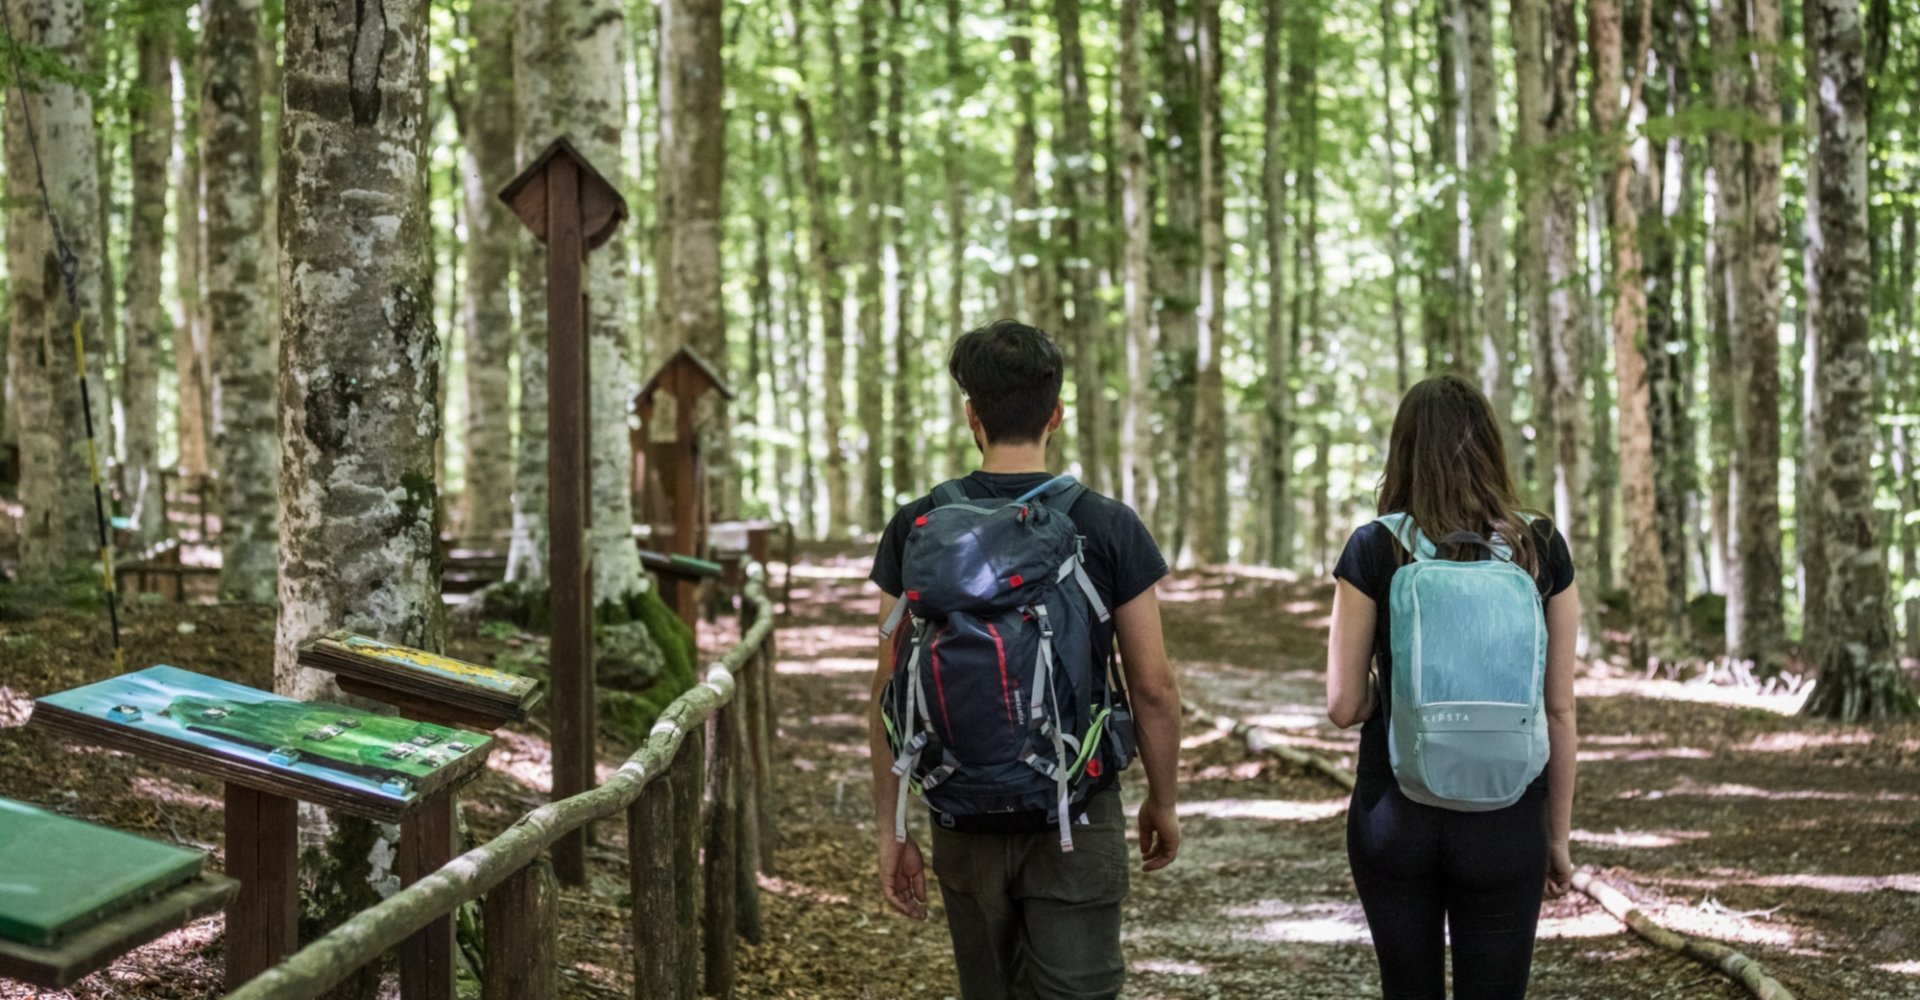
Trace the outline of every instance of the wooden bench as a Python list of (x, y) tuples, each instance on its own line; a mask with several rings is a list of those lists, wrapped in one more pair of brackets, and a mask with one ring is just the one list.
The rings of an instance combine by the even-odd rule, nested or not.
[(49, 989), (63, 989), (127, 953), (199, 917), (219, 911), (234, 896), (238, 885), (233, 879), (203, 872), (204, 855), (0, 798), (0, 975)]

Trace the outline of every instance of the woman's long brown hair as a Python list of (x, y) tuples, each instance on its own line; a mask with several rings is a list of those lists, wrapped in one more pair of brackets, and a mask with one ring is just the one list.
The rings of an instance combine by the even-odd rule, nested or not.
[[(1404, 396), (1392, 426), (1386, 468), (1378, 498), (1378, 513), (1408, 512), (1422, 533), (1435, 542), (1462, 530), (1485, 537), (1496, 531), (1513, 549), (1513, 562), (1537, 576), (1540, 568), (1537, 539), (1523, 515), (1498, 420), (1488, 399), (1471, 382), (1451, 374), (1430, 377), (1414, 385)], [(1441, 555), (1460, 559), (1464, 546), (1440, 545)]]

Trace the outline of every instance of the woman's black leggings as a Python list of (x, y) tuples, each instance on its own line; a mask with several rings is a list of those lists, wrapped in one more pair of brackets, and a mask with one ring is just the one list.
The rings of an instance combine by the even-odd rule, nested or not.
[(1526, 995), (1547, 862), (1546, 799), (1543, 787), (1531, 790), (1514, 806), (1491, 812), (1462, 812), (1413, 803), (1389, 780), (1387, 789), (1360, 787), (1352, 799), (1347, 830), (1349, 861), (1375, 946), (1386, 1000), (1445, 1000), (1445, 947), (1451, 937), (1455, 1000), (1518, 1000)]

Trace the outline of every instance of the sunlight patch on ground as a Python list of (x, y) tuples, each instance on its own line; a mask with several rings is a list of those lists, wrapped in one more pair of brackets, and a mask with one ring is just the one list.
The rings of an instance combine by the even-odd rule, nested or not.
[(0, 686), (0, 729), (22, 726), (26, 723), (31, 713), (33, 705), (32, 698), (5, 686)]
[(1667, 797), (1736, 798), (1756, 798), (1772, 800), (1795, 800), (1873, 802), (1905, 802), (1914, 800), (1915, 796), (1904, 793), (1889, 792), (1863, 793), (1830, 791), (1811, 789), (1785, 790), (1769, 790), (1740, 784), (1724, 783), (1697, 785), (1684, 781), (1667, 790), (1630, 790), (1615, 796), (1621, 800), (1634, 799), (1656, 800)]
[(1264, 902), (1253, 907), (1230, 910), (1228, 916), (1264, 918), (1259, 928), (1247, 936), (1251, 941), (1371, 945), (1371, 939), (1363, 912), (1357, 903), (1330, 903), (1301, 906)]
[(1590, 845), (1624, 848), (1659, 848), (1676, 846), (1684, 842), (1707, 839), (1712, 835), (1706, 831), (1679, 830), (1628, 831), (1617, 829), (1611, 834), (1583, 830), (1573, 830), (1570, 837), (1573, 841)]
[(1185, 976), (1205, 976), (1212, 970), (1208, 966), (1192, 962), (1167, 959), (1150, 959), (1131, 963), (1134, 970), (1138, 972), (1153, 974)]
[(1796, 694), (1763, 694), (1743, 688), (1706, 683), (1682, 682), (1636, 677), (1609, 676), (1605, 677), (1582, 677), (1576, 680), (1576, 697), (1581, 698), (1618, 697), (1638, 697), (1653, 700), (1716, 704), (1731, 707), (1757, 708), (1786, 716), (1796, 715), (1811, 691), (1811, 685)]
[(765, 891), (792, 898), (828, 905), (847, 905), (851, 903), (851, 897), (843, 894), (830, 892), (781, 878), (777, 876), (761, 873), (758, 877), (758, 885)]
[(1270, 711), (1250, 717), (1246, 721), (1252, 725), (1268, 728), (1286, 730), (1313, 730), (1326, 721), (1324, 712), (1312, 706), (1300, 704), (1273, 705)]
[(1687, 760), (1704, 760), (1713, 758), (1714, 754), (1708, 750), (1686, 747), (1664, 749), (1637, 749), (1583, 750), (1577, 754), (1578, 763), (1617, 762), (1639, 762), (1676, 759)]
[(490, 768), (508, 777), (529, 790), (545, 795), (551, 787), (552, 765), (550, 745), (525, 734), (507, 730), (496, 731), (494, 750), (489, 760)]
[(824, 728), (853, 728), (865, 730), (868, 724), (867, 720), (864, 716), (860, 716), (850, 713), (835, 713), (829, 714), (808, 716), (805, 725)]
[(778, 673), (800, 675), (845, 674), (872, 674), (876, 668), (877, 658), (823, 657), (809, 660), (781, 660), (778, 666)]
[(1920, 977), (1920, 960), (1898, 962), (1881, 964), (1877, 966), (1878, 969), (1892, 973)]
[(1341, 815), (1349, 805), (1346, 797), (1328, 800), (1300, 801), (1269, 799), (1226, 799), (1181, 802), (1177, 808), (1178, 815), (1184, 818), (1191, 817), (1237, 820), (1259, 820), (1289, 822), (1315, 821)]
[(1228, 731), (1217, 727), (1206, 729), (1185, 737), (1181, 741), (1180, 745), (1182, 749), (1189, 750), (1220, 741), (1230, 735)]
[(1542, 917), (1538, 924), (1537, 939), (1563, 939), (1601, 938), (1628, 933), (1628, 928), (1596, 905), (1589, 911), (1566, 917)]
[(202, 810), (222, 810), (225, 802), (189, 786), (179, 784), (167, 778), (135, 777), (131, 784), (131, 790), (142, 797), (150, 798), (167, 805), (178, 806)]
[(1873, 742), (1873, 733), (1861, 730), (1843, 732), (1816, 732), (1798, 731), (1763, 734), (1733, 748), (1737, 751), (1750, 752), (1795, 752), (1803, 750), (1836, 746), (1865, 745)]
[(850, 560), (842, 561), (814, 561), (810, 560), (791, 565), (791, 578), (802, 580), (846, 581), (865, 582), (872, 567), (870, 563)]

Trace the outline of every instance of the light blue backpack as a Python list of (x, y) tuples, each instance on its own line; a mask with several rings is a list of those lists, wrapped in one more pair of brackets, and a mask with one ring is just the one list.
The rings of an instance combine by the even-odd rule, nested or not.
[(1492, 558), (1476, 562), (1441, 559), (1435, 546), (1404, 512), (1378, 518), (1415, 559), (1395, 572), (1390, 589), (1392, 673), (1389, 737), (1390, 761), (1402, 792), (1415, 802), (1462, 811), (1491, 811), (1515, 804), (1548, 762), (1549, 746), (1544, 703), (1544, 676), (1547, 638), (1542, 602), (1535, 578), (1512, 561), (1512, 548), (1497, 534), (1490, 540), (1466, 532), (1449, 536), (1443, 542), (1482, 545), (1492, 550)]

